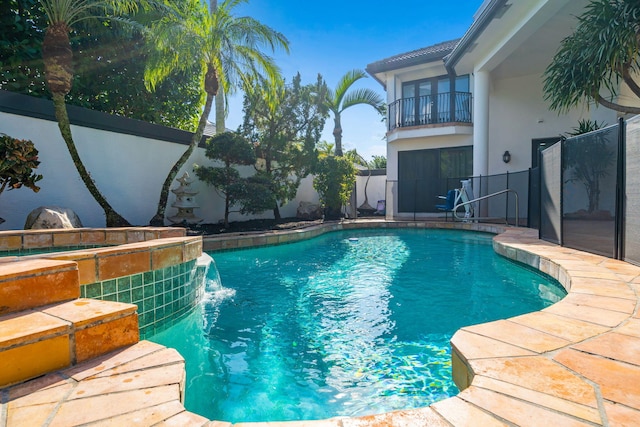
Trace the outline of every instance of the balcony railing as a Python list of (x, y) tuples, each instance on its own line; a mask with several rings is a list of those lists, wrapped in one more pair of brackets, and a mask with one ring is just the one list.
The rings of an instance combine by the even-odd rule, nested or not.
[(405, 127), (454, 122), (471, 123), (471, 108), (472, 102), (471, 93), (465, 92), (457, 92), (453, 93), (446, 93), (410, 98), (400, 99), (390, 104), (388, 110), (388, 130), (393, 130), (399, 127)]

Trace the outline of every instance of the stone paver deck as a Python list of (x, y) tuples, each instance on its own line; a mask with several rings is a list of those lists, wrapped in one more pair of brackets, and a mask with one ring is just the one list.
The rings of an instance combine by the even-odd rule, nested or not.
[[(456, 396), (423, 408), (362, 417), (296, 422), (238, 423), (236, 427), (286, 427), (463, 426), (640, 426), (640, 316), (639, 311), (640, 267), (540, 241), (535, 230), (509, 228), (505, 230), (496, 225), (466, 224), (386, 223), (378, 221), (378, 226), (397, 227), (451, 227), (503, 233), (494, 238), (494, 248), (498, 253), (536, 268), (559, 280), (570, 293), (562, 301), (541, 311), (489, 323), (461, 328), (452, 339), (454, 379), (463, 390)], [(185, 410), (181, 403), (184, 391), (184, 362), (177, 351), (143, 341), (128, 348), (2, 391), (0, 411), (0, 425), (15, 426), (33, 425), (54, 426), (90, 425), (95, 426), (232, 426), (224, 422), (211, 421)], [(246, 236), (241, 236), (243, 243), (234, 242), (232, 246), (247, 245)], [(367, 226), (361, 222), (356, 225), (342, 224), (343, 228)], [(267, 242), (269, 237), (255, 235), (251, 238)]]

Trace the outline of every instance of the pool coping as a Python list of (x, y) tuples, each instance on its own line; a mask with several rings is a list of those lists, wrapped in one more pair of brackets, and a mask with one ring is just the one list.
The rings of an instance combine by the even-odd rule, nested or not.
[[(462, 328), (451, 338), (454, 379), (462, 390), (458, 395), (423, 408), (352, 418), (342, 417), (313, 421), (269, 422), (269, 426), (305, 427), (316, 426), (374, 426), (389, 425), (412, 426), (522, 425), (630, 425), (640, 417), (640, 331), (639, 297), (640, 287), (640, 267), (623, 262), (559, 246), (538, 239), (536, 230), (489, 224), (422, 221), (357, 220), (323, 224), (296, 230), (203, 237), (203, 249), (209, 251), (294, 242), (336, 230), (378, 227), (395, 228), (439, 228), (481, 231), (495, 234), (492, 245), (497, 253), (535, 268), (556, 279), (567, 289), (568, 295), (561, 301), (543, 310), (508, 319)], [(193, 425), (259, 427), (268, 423), (231, 423), (209, 420), (185, 410), (182, 404), (184, 390), (174, 380), (172, 391), (153, 405), (122, 413), (105, 413), (101, 423), (136, 419), (138, 425)], [(132, 390), (119, 394), (115, 379), (101, 396), (103, 404), (110, 402), (117, 407)], [(110, 361), (109, 357), (89, 365), (73, 367), (75, 373), (86, 370), (77, 383), (96, 378), (87, 373)], [(152, 364), (139, 362), (135, 371), (142, 377), (159, 368), (157, 357)], [(124, 353), (136, 353), (136, 347), (149, 347), (150, 342), (142, 341), (135, 346), (112, 356), (126, 361)], [(7, 410), (4, 398), (0, 410), (0, 421)], [(159, 380), (154, 390), (170, 386)], [(150, 381), (140, 391), (150, 392)], [(41, 394), (55, 386), (37, 390)], [(163, 351), (154, 347), (154, 353)]]

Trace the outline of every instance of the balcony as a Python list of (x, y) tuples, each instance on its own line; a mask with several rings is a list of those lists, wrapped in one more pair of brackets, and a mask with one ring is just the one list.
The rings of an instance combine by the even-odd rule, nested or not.
[(401, 99), (389, 104), (387, 122), (389, 131), (399, 128), (419, 126), (425, 126), (446, 123), (472, 123), (472, 116), (471, 112), (472, 98), (471, 93), (467, 92), (455, 92), (453, 93), (445, 93), (433, 95), (426, 95), (418, 97)]

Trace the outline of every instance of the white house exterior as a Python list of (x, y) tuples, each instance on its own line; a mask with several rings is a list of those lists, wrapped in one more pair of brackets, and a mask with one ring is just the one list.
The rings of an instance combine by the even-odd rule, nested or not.
[[(536, 164), (538, 146), (555, 140), (578, 125), (579, 119), (590, 119), (612, 124), (617, 120), (617, 113), (604, 108), (586, 104), (563, 115), (551, 110), (543, 94), (543, 74), (558, 48), (562, 39), (571, 34), (589, 0), (486, 0), (475, 15), (473, 24), (461, 38), (381, 60), (368, 65), (367, 70), (386, 90), (389, 107), (387, 142), (387, 212), (389, 217), (400, 218), (419, 213), (426, 215), (436, 211), (437, 195), (446, 191), (442, 179), (453, 176), (483, 176), (526, 170)], [(419, 195), (417, 203), (410, 202), (411, 193)], [(506, 150), (510, 155), (509, 163), (502, 161)]]

